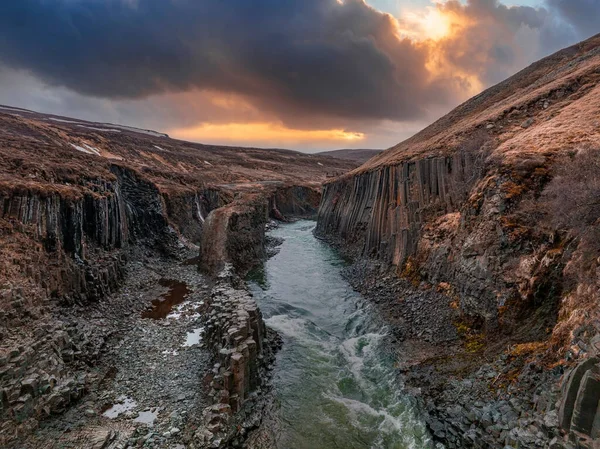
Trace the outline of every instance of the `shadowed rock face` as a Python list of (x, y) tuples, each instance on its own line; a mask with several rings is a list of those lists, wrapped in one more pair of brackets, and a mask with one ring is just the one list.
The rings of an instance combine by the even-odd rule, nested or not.
[(592, 440), (600, 439), (600, 360), (596, 357), (591, 357), (578, 365), (565, 376), (562, 391), (563, 395), (558, 412), (559, 424), (563, 430), (569, 434), (571, 441), (576, 442), (581, 449), (592, 449), (597, 447)]
[(245, 273), (251, 268), (265, 259), (265, 226), (269, 219), (285, 220), (296, 217), (310, 217), (315, 215), (320, 199), (320, 192), (311, 186), (281, 186), (283, 187), (266, 188), (262, 193), (243, 193), (227, 206), (219, 208), (210, 213), (204, 225), (204, 232), (200, 247), (200, 266), (203, 271), (213, 275), (219, 273), (227, 263), (231, 263), (238, 273)]
[(200, 247), (200, 266), (203, 271), (214, 275), (222, 271), (227, 263), (232, 263), (237, 272), (244, 272), (263, 259), (265, 255), (264, 250), (265, 226), (268, 220), (268, 200), (261, 195), (246, 195), (230, 204), (212, 212), (206, 220), (204, 233)]

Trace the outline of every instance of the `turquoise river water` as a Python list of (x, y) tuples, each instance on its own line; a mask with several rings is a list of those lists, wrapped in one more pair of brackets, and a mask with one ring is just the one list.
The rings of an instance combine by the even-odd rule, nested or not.
[(283, 225), (270, 232), (272, 236), (284, 239), (278, 254), (267, 261), (262, 272), (251, 277), (250, 287), (265, 317), (267, 325), (279, 332), (285, 342), (277, 357), (273, 380), (278, 414), (277, 446), (281, 449), (356, 449), (360, 448), (415, 449), (432, 447), (424, 425), (416, 413), (411, 399), (403, 390), (394, 372), (394, 358), (386, 348), (386, 331), (376, 313), (358, 293), (354, 292), (341, 275), (344, 262), (334, 249), (313, 236), (314, 222), (305, 220)]

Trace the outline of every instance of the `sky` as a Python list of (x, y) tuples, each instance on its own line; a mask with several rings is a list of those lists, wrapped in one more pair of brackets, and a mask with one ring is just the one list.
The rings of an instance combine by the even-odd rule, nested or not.
[(342, 148), (387, 148), (407, 138), (470, 97), (545, 56), (600, 32), (600, 0), (339, 0), (1, 0), (0, 13), (0, 104), (95, 121), (116, 123), (167, 132), (171, 137), (211, 144), (289, 148), (310, 152)]

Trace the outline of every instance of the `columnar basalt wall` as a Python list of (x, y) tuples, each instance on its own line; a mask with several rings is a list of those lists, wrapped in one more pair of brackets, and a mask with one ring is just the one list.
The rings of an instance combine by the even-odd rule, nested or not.
[[(70, 300), (93, 299), (101, 297), (114, 289), (123, 275), (124, 257), (118, 253), (97, 258), (98, 252), (120, 249), (127, 245), (129, 238), (129, 229), (126, 218), (126, 205), (121, 201), (119, 189), (110, 184), (99, 185), (98, 191), (73, 198), (63, 196), (57, 193), (42, 195), (35, 192), (13, 192), (0, 196), (0, 204), (4, 205), (0, 218), (11, 224), (10, 233), (39, 243), (40, 251), (31, 254), (31, 260), (24, 259), (24, 271), (33, 282), (41, 287), (43, 296)], [(6, 264), (0, 271), (0, 275), (9, 276), (10, 265)]]
[(300, 186), (287, 186), (276, 190), (269, 199), (269, 212), (272, 217), (279, 220), (284, 220), (295, 217), (313, 217), (317, 215), (319, 205), (321, 197), (320, 187)]
[(209, 188), (198, 191), (193, 190), (181, 192), (166, 192), (162, 194), (165, 203), (166, 211), (169, 221), (174, 228), (177, 229), (181, 236), (186, 239), (192, 244), (199, 245), (201, 241), (205, 222), (209, 214), (214, 210), (224, 206), (231, 200), (228, 196), (216, 189)]
[[(114, 179), (89, 182), (84, 189), (60, 187), (55, 190), (5, 189), (0, 192), (0, 221), (3, 243), (3, 259), (0, 263), (0, 325), (7, 330), (0, 346), (0, 405), (1, 433), (8, 438), (13, 437), (12, 433), (51, 415), (61, 413), (85, 392), (85, 379), (74, 376), (70, 366), (82, 353), (83, 342), (59, 320), (41, 319), (51, 314), (48, 299), (67, 303), (97, 300), (117, 290), (126, 273), (127, 251), (131, 245), (143, 244), (160, 248), (169, 246), (177, 237), (159, 189), (130, 170), (115, 166), (111, 169)], [(205, 209), (219, 200), (209, 191)], [(190, 200), (186, 207), (192, 212), (198, 205)]]
[(423, 213), (428, 208), (434, 208), (440, 214), (458, 210), (472, 181), (473, 168), (471, 159), (462, 152), (450, 157), (429, 158), (385, 167), (330, 183), (325, 185), (318, 217), (317, 234), (331, 237), (353, 248), (358, 254), (376, 258), (397, 266), (401, 265), (408, 257), (416, 252), (423, 221)]
[[(596, 356), (592, 356), (579, 364), (565, 375), (562, 386), (562, 398), (558, 411), (559, 424), (564, 432), (568, 434), (571, 442), (583, 449), (593, 449), (598, 447), (598, 439), (600, 439), (600, 359)], [(596, 338), (592, 344), (597, 352), (600, 347), (600, 339)]]
[(217, 283), (213, 289), (209, 305), (209, 312), (204, 318), (204, 336), (205, 344), (212, 352), (215, 362), (212, 372), (212, 380), (210, 384), (210, 394), (213, 404), (204, 411), (204, 419), (207, 430), (196, 436), (197, 443), (202, 447), (206, 447), (217, 438), (223, 438), (231, 431), (230, 424), (232, 416), (243, 408), (245, 403), (263, 383), (269, 349), (266, 342), (266, 330), (261, 313), (256, 303), (246, 290), (232, 287), (233, 266), (227, 265), (218, 277)]
[(242, 197), (224, 207), (219, 208), (211, 212), (205, 222), (203, 235), (200, 247), (200, 266), (202, 270), (212, 275), (219, 273), (230, 262), (235, 268), (237, 272), (243, 273), (264, 259), (265, 255), (265, 226), (268, 221), (268, 200), (262, 195)]
[(232, 263), (238, 273), (243, 273), (265, 259), (265, 226), (271, 217), (282, 221), (295, 217), (315, 216), (321, 194), (311, 186), (286, 186), (270, 190), (249, 194), (242, 194), (227, 205), (213, 210), (206, 219), (203, 226), (203, 233), (200, 246), (200, 267), (207, 273), (214, 275), (220, 272), (227, 263)]

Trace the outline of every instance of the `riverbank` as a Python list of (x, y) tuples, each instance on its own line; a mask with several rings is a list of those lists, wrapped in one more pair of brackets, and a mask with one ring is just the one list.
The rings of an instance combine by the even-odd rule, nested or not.
[(427, 285), (415, 285), (372, 261), (360, 260), (345, 268), (344, 275), (349, 283), (375, 305), (390, 326), (394, 341), (393, 346), (400, 363), (397, 368), (401, 379), (418, 400), (433, 439), (448, 448), (503, 448), (510, 447), (543, 448), (550, 447), (557, 449), (570, 446), (562, 441), (558, 418), (558, 407), (561, 396), (560, 387), (564, 369), (562, 365), (550, 365), (538, 346), (511, 342), (510, 336), (496, 335), (489, 337), (470, 331), (445, 291), (436, 290)]
[[(61, 404), (57, 403), (50, 416), (31, 428), (19, 427), (22, 437), (13, 437), (2, 445), (12, 449), (84, 448), (89, 449), (145, 448), (170, 449), (218, 447), (243, 447), (248, 433), (257, 428), (262, 419), (263, 410), (270, 401), (269, 368), (274, 360), (274, 353), (281, 344), (278, 336), (264, 327), (260, 314), (241, 279), (232, 270), (215, 279), (202, 274), (198, 269), (197, 248), (180, 246), (177, 252), (169, 255), (147, 249), (134, 249), (130, 255), (125, 282), (118, 291), (101, 302), (55, 310), (55, 316), (44, 325), (64, 328), (65, 352), (74, 348), (73, 381), (81, 385), (81, 397)], [(239, 320), (248, 310), (255, 321), (247, 326), (260, 332), (259, 347), (246, 340), (239, 356), (232, 352), (227, 360), (238, 360), (231, 368), (231, 393), (220, 394), (218, 377), (226, 361), (223, 357), (228, 348), (222, 343), (223, 335), (241, 329)], [(227, 314), (222, 324), (211, 320), (216, 311)], [(37, 351), (41, 358), (51, 355)]]
[[(126, 280), (117, 293), (106, 297), (103, 301), (56, 310), (46, 325), (62, 326), (69, 344), (62, 350), (75, 350), (70, 368), (75, 382), (81, 382), (82, 398), (52, 410), (52, 415), (40, 423), (37, 430), (31, 428), (31, 435), (3, 447), (26, 448), (138, 447), (177, 448), (186, 438), (199, 410), (208, 405), (203, 380), (209, 371), (211, 355), (201, 344), (200, 321), (211, 286), (211, 281), (199, 273), (194, 264), (196, 250), (181, 247), (176, 255), (167, 256), (147, 249), (132, 250), (127, 268)], [(48, 357), (42, 351), (38, 351), (38, 357)]]

